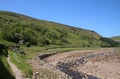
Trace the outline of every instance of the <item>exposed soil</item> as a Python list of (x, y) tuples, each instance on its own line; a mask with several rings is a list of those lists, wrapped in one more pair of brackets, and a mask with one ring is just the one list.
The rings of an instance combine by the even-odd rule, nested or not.
[[(120, 79), (120, 54), (116, 53), (118, 52), (111, 48), (101, 48), (103, 49), (93, 50), (83, 50), (73, 51), (62, 53), (48, 55), (42, 59), (40, 58), (42, 55), (42, 54), (30, 60), (29, 62), (33, 67), (34, 72), (33, 79)], [(45, 71), (43, 71), (44, 69), (52, 73), (42, 73)], [(43, 74), (48, 74), (43, 77), (39, 76)], [(43, 55), (45, 56), (44, 53)], [(36, 73), (38, 74), (35, 74)]]

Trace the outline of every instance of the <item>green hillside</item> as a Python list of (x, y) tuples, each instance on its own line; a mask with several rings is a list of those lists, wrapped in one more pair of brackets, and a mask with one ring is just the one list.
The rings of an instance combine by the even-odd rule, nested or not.
[[(95, 47), (104, 46), (103, 44), (107, 42), (100, 39), (103, 38), (98, 34), (95, 32), (90, 30), (86, 30), (81, 28), (77, 28), (70, 26), (53, 22), (48, 21), (40, 20), (33, 18), (24, 15), (11, 12), (4, 11), (0, 11), (0, 39), (1, 43), (6, 44), (10, 44), (17, 43), (21, 41), (27, 46), (36, 45), (36, 46), (53, 45), (58, 45), (71, 46), (88, 47)], [(104, 45), (111, 46), (113, 46), (108, 42)]]
[[(26, 62), (26, 60), (28, 60), (34, 56), (39, 52), (45, 52), (45, 51), (49, 52), (53, 52), (52, 48), (54, 51), (61, 52), (75, 50), (79, 49), (83, 47), (113, 47), (118, 46), (118, 42), (115, 41), (109, 38), (102, 37), (102, 36), (97, 33), (93, 31), (80, 28), (78, 28), (62, 24), (48, 21), (36, 19), (31, 17), (16, 13), (5, 11), (0, 11), (0, 45), (2, 45), (6, 47), (5, 45), (6, 45), (11, 49), (10, 47), (14, 47), (13, 48), (10, 52), (11, 60), (16, 66), (28, 76), (31, 76), (32, 72), (32, 68)], [(7, 58), (6, 60), (8, 53), (6, 48), (4, 48), (0, 47), (0, 79), (14, 79), (14, 76), (13, 78), (12, 73), (10, 68), (7, 62)], [(19, 47), (18, 43), (24, 45)], [(15, 51), (15, 50), (19, 50), (19, 51), (19, 53), (14, 53), (18, 51)], [(17, 59), (13, 56), (16, 55), (17, 57)], [(18, 44), (18, 48), (16, 47)], [(24, 65), (22, 64), (20, 63), (24, 63)], [(14, 50), (14, 52), (12, 51)], [(28, 47), (25, 47), (26, 46)], [(52, 50), (49, 50), (50, 49)]]
[(116, 40), (114, 41), (120, 42), (120, 36), (116, 36), (114, 37), (110, 38), (114, 40)]

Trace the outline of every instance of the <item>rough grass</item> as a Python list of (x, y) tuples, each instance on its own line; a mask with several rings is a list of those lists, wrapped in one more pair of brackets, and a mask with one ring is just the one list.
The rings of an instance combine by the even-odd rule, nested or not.
[(31, 77), (32, 73), (32, 69), (30, 65), (27, 63), (27, 60), (26, 62), (24, 56), (23, 56), (20, 54), (13, 52), (10, 51), (10, 53), (11, 61), (24, 73), (27, 77)]
[(25, 52), (26, 56), (25, 54), (24, 57), (27, 61), (28, 60), (32, 58), (38, 54), (43, 52), (44, 50), (45, 52), (45, 47), (23, 47), (21, 49)]
[(0, 48), (0, 79), (15, 79), (13, 75), (13, 73), (7, 61), (7, 58), (8, 52), (5, 46), (3, 45), (1, 45)]
[(51, 46), (39, 47), (22, 47), (22, 50), (25, 52), (26, 56), (25, 54), (25, 59), (29, 60), (30, 59), (39, 54), (40, 53), (56, 53), (54, 52), (61, 53), (75, 50), (80, 50), (93, 49), (100, 49), (98, 48), (87, 48), (73, 47), (59, 46), (51, 45), (53, 46), (49, 45)]
[(8, 63), (7, 62), (7, 58), (4, 56), (0, 56), (0, 79), (15, 79), (13, 75), (13, 73)]

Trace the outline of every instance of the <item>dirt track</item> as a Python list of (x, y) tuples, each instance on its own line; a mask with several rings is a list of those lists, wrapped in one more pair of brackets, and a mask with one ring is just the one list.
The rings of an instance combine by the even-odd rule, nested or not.
[(10, 66), (14, 74), (16, 79), (26, 79), (23, 77), (23, 73), (16, 67), (17, 66), (13, 64), (10, 60), (10, 56), (8, 54), (7, 62), (8, 60), (8, 63)]
[[(120, 79), (120, 54), (116, 53), (116, 51), (114, 49), (110, 48), (105, 48), (107, 49), (103, 48), (105, 49), (93, 50), (84, 50), (74, 51), (62, 53), (55, 54), (50, 56), (48, 56), (45, 58), (41, 60), (40, 59), (41, 56), (39, 56), (32, 60), (34, 62), (30, 62), (34, 67), (35, 69), (36, 67), (36, 65), (34, 64), (37, 60), (37, 65), (40, 67), (37, 69), (43, 68), (43, 67), (53, 71), (53, 72), (57, 73), (59, 72), (61, 76), (58, 77), (58, 79)], [(56, 79), (52, 77), (51, 77), (49, 79)], [(47, 76), (45, 79), (48, 79)], [(40, 71), (39, 73), (41, 73)]]

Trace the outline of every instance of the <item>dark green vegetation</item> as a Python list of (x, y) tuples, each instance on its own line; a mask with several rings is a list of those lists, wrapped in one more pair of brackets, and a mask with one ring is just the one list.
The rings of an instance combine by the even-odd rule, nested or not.
[(2, 11), (0, 11), (0, 41), (3, 43), (8, 44), (17, 43), (21, 41), (22, 42), (27, 46), (36, 45), (36, 46), (53, 45), (62, 45), (71, 46), (88, 47), (97, 47), (101, 46), (102, 42), (102, 40), (100, 40), (101, 36), (95, 32), (93, 31), (83, 29), (79, 28), (77, 28), (70, 26), (57, 23), (46, 21), (36, 19), (23, 15), (10, 12)]
[(7, 58), (8, 52), (5, 46), (1, 44), (0, 45), (0, 79), (15, 79), (12, 74), (12, 72), (10, 68), (10, 67), (7, 62)]
[(101, 42), (102, 40), (101, 46), (104, 47), (114, 47), (112, 46), (116, 47), (120, 45), (119, 44), (118, 42), (113, 40), (109, 38), (100, 38)]
[(112, 37), (111, 39), (119, 43), (119, 47), (120, 45), (120, 36), (114, 36), (116, 37)]
[(116, 40), (114, 41), (120, 42), (120, 36), (116, 36), (114, 37), (110, 38), (114, 40)]

